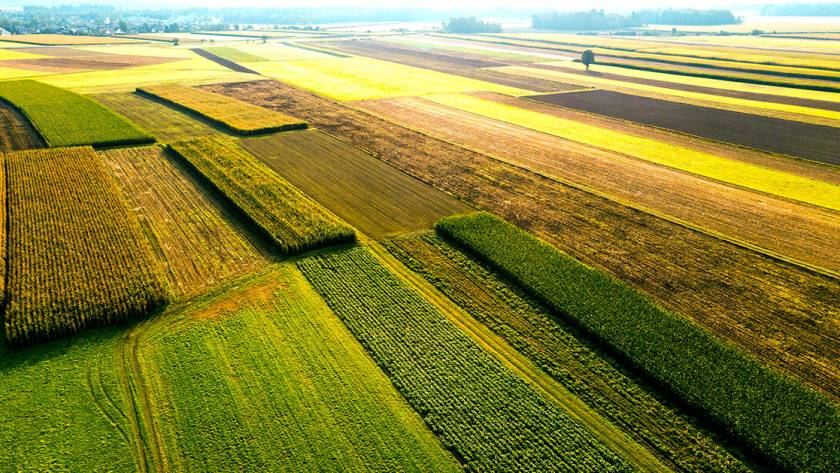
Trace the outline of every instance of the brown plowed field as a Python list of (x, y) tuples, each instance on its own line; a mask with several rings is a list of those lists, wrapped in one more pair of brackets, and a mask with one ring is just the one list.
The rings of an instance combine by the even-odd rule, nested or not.
[(17, 110), (0, 101), (0, 152), (5, 152), (44, 147), (45, 145), (37, 132), (26, 118), (21, 115)]
[[(768, 94), (747, 92), (717, 88), (698, 86), (687, 84), (681, 84), (673, 82), (648, 79), (634, 77), (597, 71), (584, 71), (559, 67), (546, 64), (530, 64), (529, 67), (540, 69), (561, 71), (565, 73), (576, 74), (584, 77), (594, 75), (600, 78), (660, 87), (706, 94), (760, 101), (794, 105), (834, 111), (840, 111), (840, 102), (831, 102)], [(837, 82), (830, 85), (838, 86)], [(655, 62), (651, 67), (656, 67)]]
[(390, 120), (502, 159), (507, 162), (550, 176), (580, 184), (656, 212), (666, 214), (699, 226), (829, 270), (840, 272), (840, 262), (835, 255), (840, 245), (840, 215), (834, 212), (779, 199), (712, 181), (690, 174), (484, 117), (457, 110), (420, 98), (397, 98), (356, 103), (360, 107), (386, 117)]
[(254, 270), (269, 262), (263, 254), (238, 226), (232, 224), (230, 215), (201, 186), (158, 146), (126, 148), (99, 152), (117, 180), (138, 218), (156, 256), (165, 270), (170, 286), (178, 295), (196, 295), (217, 284)]
[(377, 157), (482, 209), (489, 210), (538, 235), (587, 264), (603, 270), (649, 294), (659, 304), (690, 319), (717, 336), (828, 395), (835, 403), (840, 401), (840, 319), (840, 282), (782, 264), (761, 255), (582, 191), (527, 171), (274, 81), (209, 85), (207, 89), (298, 116), (331, 134), (374, 153)]
[(650, 98), (604, 90), (532, 96), (528, 98), (533, 100), (668, 129), (738, 145), (840, 166), (840, 153), (837, 148), (840, 138), (840, 128), (805, 123), (719, 109)]
[(579, 86), (547, 80), (523, 77), (503, 73), (493, 70), (480, 68), (493, 64), (500, 66), (506, 65), (501, 63), (473, 57), (466, 53), (450, 54), (436, 52), (431, 53), (405, 46), (394, 45), (382, 42), (361, 40), (359, 41), (338, 41), (317, 43), (322, 47), (346, 53), (369, 57), (461, 76), (507, 86), (539, 92), (556, 92), (583, 89)]
[(431, 228), (438, 219), (444, 216), (472, 211), (469, 206), (409, 175), (344, 142), (317, 131), (302, 131), (281, 133), (265, 137), (244, 139), (240, 145), (257, 157), (283, 177), (347, 222), (374, 238)]
[(569, 119), (620, 132), (664, 142), (726, 158), (742, 161), (800, 176), (840, 185), (840, 168), (804, 160), (793, 159), (756, 150), (727, 144), (680, 133), (595, 114), (491, 92), (479, 92), (471, 94), (481, 98), (562, 118)]

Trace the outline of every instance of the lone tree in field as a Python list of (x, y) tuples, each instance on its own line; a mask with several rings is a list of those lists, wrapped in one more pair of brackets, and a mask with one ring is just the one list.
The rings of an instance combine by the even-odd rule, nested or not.
[(591, 64), (595, 64), (595, 56), (593, 50), (588, 49), (582, 52), (581, 61), (586, 67), (586, 70), (589, 70)]

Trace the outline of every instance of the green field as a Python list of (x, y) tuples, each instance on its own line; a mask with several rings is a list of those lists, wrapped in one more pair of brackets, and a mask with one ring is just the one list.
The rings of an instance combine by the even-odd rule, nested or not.
[(821, 396), (761, 366), (736, 350), (722, 344), (694, 325), (657, 307), (641, 294), (602, 273), (588, 267), (519, 229), (486, 213), (442, 219), (435, 228), (445, 237), (461, 245), (518, 283), (529, 293), (586, 330), (659, 383), (667, 387), (689, 405), (705, 413), (775, 463), (786, 468), (830, 472), (840, 461), (840, 445), (832, 440), (840, 435), (840, 410)]
[(218, 56), (231, 61), (239, 63), (240, 62), (246, 63), (255, 62), (263, 62), (268, 60), (268, 59), (249, 53), (237, 48), (226, 46), (218, 46), (216, 47), (204, 48), (208, 51)]
[(154, 138), (124, 118), (111, 111), (89, 98), (35, 81), (0, 82), (0, 98), (7, 101), (22, 111), (33, 124), (50, 147), (88, 145), (103, 147), (154, 142)]

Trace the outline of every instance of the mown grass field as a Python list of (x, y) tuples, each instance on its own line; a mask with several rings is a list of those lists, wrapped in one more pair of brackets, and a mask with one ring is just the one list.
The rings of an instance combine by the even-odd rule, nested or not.
[(190, 168), (199, 173), (211, 187), (219, 192), (271, 241), (279, 251), (285, 254), (292, 254), (339, 244), (355, 242), (354, 230), (319, 204), (272, 171), (262, 163), (231, 141), (217, 138), (204, 138), (173, 143), (167, 148), (173, 152)]
[(197, 114), (206, 119), (239, 134), (255, 134), (307, 128), (306, 122), (290, 116), (200, 89), (178, 85), (164, 85), (139, 88), (136, 90), (139, 94), (152, 97)]
[(428, 96), (431, 101), (462, 110), (534, 129), (546, 133), (575, 141), (594, 144), (598, 147), (688, 172), (744, 187), (840, 211), (840, 190), (837, 186), (784, 173), (675, 146), (671, 144), (625, 134), (503, 104), (467, 95)]
[(34, 81), (0, 82), (0, 99), (5, 100), (21, 111), (33, 124), (50, 147), (89, 145), (101, 147), (148, 143), (155, 141), (150, 135), (127, 120), (88, 98), (72, 92)]
[(268, 59), (246, 52), (239, 48), (224, 46), (219, 46), (215, 47), (205, 48), (212, 53), (223, 58), (236, 62), (263, 62), (268, 60)]
[(5, 330), (7, 339), (15, 345), (23, 345), (46, 339), (73, 334), (87, 327), (145, 316), (165, 303), (169, 297), (139, 225), (114, 181), (91, 147), (21, 151), (5, 154), (3, 159), (7, 168), (8, 230), (7, 304), (5, 310)]
[(431, 228), (439, 217), (470, 211), (469, 206), (343, 142), (317, 131), (283, 133), (266, 137), (243, 140), (241, 146), (299, 189), (319, 202), (342, 219), (373, 238)]

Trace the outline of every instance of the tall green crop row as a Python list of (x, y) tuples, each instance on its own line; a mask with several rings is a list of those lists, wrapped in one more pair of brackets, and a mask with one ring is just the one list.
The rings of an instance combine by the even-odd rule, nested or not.
[(138, 223), (97, 154), (90, 147), (19, 151), (4, 155), (8, 186), (8, 280), (5, 322), (6, 336), (12, 344), (19, 345), (75, 333), (89, 326), (105, 324), (145, 315), (166, 302), (167, 292), (156, 271), (150, 252)]
[(625, 471), (630, 469), (617, 455), (591, 436), (587, 430), (493, 358), (420, 296), (377, 262), (365, 248), (356, 248), (302, 260), (297, 264), (309, 281), (373, 357), (397, 388), (443, 442), (469, 469), (477, 471)]
[(170, 149), (199, 173), (272, 240), (274, 244), (286, 255), (328, 246), (356, 241), (354, 230), (315, 201), (311, 199), (231, 141), (215, 138), (203, 138), (170, 144)]
[(96, 147), (103, 147), (150, 143), (155, 141), (152, 136), (138, 128), (128, 120), (90, 99), (76, 93), (32, 80), (20, 80), (14, 81), (0, 82), (0, 98), (10, 103), (22, 112), (32, 123), (50, 147), (90, 145)]
[(435, 227), (440, 234), (464, 247), (508, 276), (545, 304), (580, 326), (624, 357), (637, 368), (667, 388), (684, 403), (701, 412), (763, 457), (784, 468), (805, 471), (840, 471), (840, 411), (820, 395), (760, 365), (740, 352), (721, 343), (695, 325), (656, 306), (641, 294), (605, 274), (592, 269), (514, 226), (486, 213), (443, 218)]

